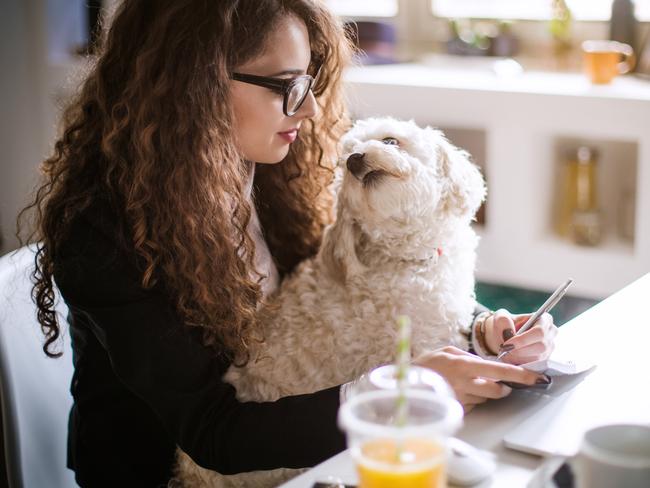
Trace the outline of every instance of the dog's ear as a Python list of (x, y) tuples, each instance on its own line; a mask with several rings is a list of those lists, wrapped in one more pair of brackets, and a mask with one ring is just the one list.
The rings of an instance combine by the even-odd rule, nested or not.
[(441, 204), (449, 213), (459, 216), (473, 217), (486, 195), (486, 189), (484, 180), (477, 166), (471, 162), (469, 154), (465, 151), (458, 149), (441, 136), (441, 142), (437, 147), (443, 187), (441, 198)]
[(355, 246), (358, 233), (351, 218), (347, 214), (344, 209), (340, 208), (338, 213), (336, 222), (326, 229), (320, 251), (320, 260), (324, 267), (326, 272), (334, 279), (342, 283), (347, 279), (363, 271), (364, 267), (359, 260), (356, 254)]

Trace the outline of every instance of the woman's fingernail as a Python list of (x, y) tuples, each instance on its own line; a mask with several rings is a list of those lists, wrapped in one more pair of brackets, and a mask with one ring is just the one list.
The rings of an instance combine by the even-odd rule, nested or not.
[(542, 374), (536, 379), (535, 384), (550, 384), (551, 382), (551, 378), (545, 374)]
[(514, 332), (510, 329), (505, 329), (502, 334), (503, 338), (504, 343), (505, 342), (514, 336)]
[(507, 352), (511, 351), (516, 347), (512, 344), (508, 344), (504, 345), (502, 344), (500, 348), (500, 352)]

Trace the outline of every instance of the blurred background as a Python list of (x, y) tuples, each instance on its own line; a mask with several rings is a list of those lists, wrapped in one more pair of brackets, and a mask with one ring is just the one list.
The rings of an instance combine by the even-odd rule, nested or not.
[[(455, 144), (468, 150), (483, 171), (489, 185), (489, 198), (477, 217), (476, 228), (482, 238), (479, 251), (477, 296), (488, 307), (523, 312), (539, 307), (550, 291), (570, 276), (576, 280), (571, 294), (553, 312), (559, 325), (650, 270), (650, 0), (326, 0), (343, 20), (361, 49), (357, 65), (345, 74), (352, 116), (391, 115), (442, 128)], [(16, 248), (15, 223), (18, 212), (26, 204), (37, 181), (39, 164), (52, 150), (61, 108), (76, 88), (92, 58), (92, 44), (99, 31), (99, 20), (109, 18), (119, 0), (2, 0), (0, 20), (2, 72), (0, 86), (0, 250), (2, 255)], [(581, 48), (583, 40), (613, 40), (632, 46), (637, 62), (632, 71), (605, 84), (592, 84), (586, 70), (586, 57)]]
[[(492, 308), (504, 306), (516, 311), (530, 310), (570, 274), (576, 281), (571, 298), (558, 307), (556, 321), (562, 322), (650, 270), (650, 134), (650, 46), (650, 0), (326, 0), (346, 24), (362, 51), (357, 64), (347, 75), (352, 116), (392, 115), (443, 128), (454, 143), (468, 150), (486, 174), (490, 196), (478, 215), (477, 229), (482, 236), (478, 269), (478, 297)], [(119, 0), (3, 0), (0, 19), (2, 72), (0, 91), (2, 113), (0, 136), (0, 250), (4, 253), (16, 248), (15, 220), (37, 181), (39, 163), (51, 152), (61, 108), (76, 88), (92, 57), (92, 43), (99, 31), (99, 19), (108, 18)], [(581, 42), (591, 39), (614, 39), (633, 46), (638, 63), (634, 71), (603, 85), (593, 85), (585, 73)]]

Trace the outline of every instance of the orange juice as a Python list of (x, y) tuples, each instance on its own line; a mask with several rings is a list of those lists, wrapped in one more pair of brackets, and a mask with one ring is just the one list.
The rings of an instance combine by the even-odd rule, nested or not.
[(446, 479), (444, 469), (444, 451), (437, 443), (426, 439), (404, 439), (399, 446), (396, 439), (375, 439), (362, 445), (357, 467), (359, 474), (360, 488), (437, 488), (446, 487)]

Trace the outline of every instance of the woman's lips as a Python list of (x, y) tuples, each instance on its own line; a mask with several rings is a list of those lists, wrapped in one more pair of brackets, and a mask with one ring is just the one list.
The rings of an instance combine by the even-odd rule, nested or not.
[(294, 142), (297, 137), (298, 131), (297, 129), (293, 129), (288, 131), (283, 132), (279, 132), (278, 135), (279, 135), (283, 138), (289, 143), (290, 143)]

